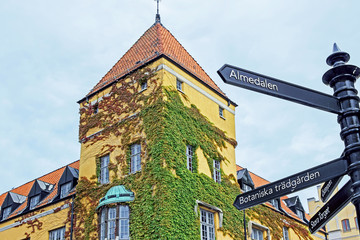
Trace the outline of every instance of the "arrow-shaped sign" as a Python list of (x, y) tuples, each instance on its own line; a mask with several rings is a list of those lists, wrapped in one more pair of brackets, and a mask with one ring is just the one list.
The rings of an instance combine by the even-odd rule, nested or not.
[(342, 178), (342, 176), (341, 176), (329, 180), (324, 183), (320, 191), (320, 193), (321, 201), (325, 203), (329, 198), (338, 185)]
[(344, 187), (339, 190), (309, 221), (309, 229), (312, 234), (317, 231), (321, 228), (329, 221), (350, 202), (353, 195), (351, 188), (352, 183), (350, 179)]
[(273, 78), (243, 69), (226, 64), (217, 71), (220, 76), (225, 83), (248, 89), (269, 95), (288, 100), (308, 106), (338, 114), (340, 113), (340, 107), (338, 99), (330, 95), (310, 89)]
[(237, 196), (233, 205), (238, 209), (242, 210), (268, 201), (309, 187), (323, 182), (331, 179), (335, 177), (344, 175), (347, 171), (347, 161), (342, 158), (337, 159), (298, 173), (269, 184), (259, 187), (251, 191), (241, 194)]

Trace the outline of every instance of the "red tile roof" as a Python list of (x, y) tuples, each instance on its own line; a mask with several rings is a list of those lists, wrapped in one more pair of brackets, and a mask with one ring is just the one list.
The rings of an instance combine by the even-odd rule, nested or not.
[[(79, 169), (79, 160), (60, 168), (41, 177), (36, 179), (55, 185), (54, 186), (54, 187), (48, 196), (47, 196), (39, 203), (37, 207), (39, 207), (47, 204), (48, 203), (52, 202), (57, 195), (58, 191), (58, 183), (64, 171), (67, 166), (77, 169)], [(33, 180), (29, 182), (20, 186), (9, 191), (10, 192), (16, 193), (27, 197), (29, 194), (32, 187), (35, 182), (35, 180)], [(20, 205), (15, 211), (11, 213), (10, 218), (15, 216), (19, 214), (25, 209), (26, 209), (28, 202), (28, 197), (25, 202)], [(7, 192), (0, 195), (0, 206), (2, 205), (5, 199), (8, 192)], [(71, 195), (75, 193), (73, 190), (69, 195)]]
[(166, 56), (172, 60), (202, 81), (215, 91), (224, 97), (226, 96), (195, 60), (168, 30), (160, 23), (157, 22), (150, 27), (107, 73), (100, 81), (90, 92), (88, 96), (96, 92), (132, 71), (140, 67), (154, 59), (160, 56)]

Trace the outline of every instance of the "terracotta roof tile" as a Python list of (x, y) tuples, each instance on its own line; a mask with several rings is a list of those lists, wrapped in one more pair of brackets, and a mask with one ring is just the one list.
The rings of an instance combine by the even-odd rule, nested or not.
[[(37, 207), (45, 205), (53, 201), (56, 196), (57, 196), (58, 188), (58, 183), (66, 167), (67, 166), (64, 166), (45, 175), (36, 179), (49, 183), (54, 184), (54, 188), (53, 189), (47, 197), (43, 200), (41, 202)], [(11, 190), (10, 192), (16, 193), (27, 197), (35, 181), (36, 180), (33, 180), (29, 182), (16, 188)], [(19, 214), (26, 208), (28, 203), (28, 199), (26, 199), (26, 201), (19, 206), (9, 217), (11, 217), (15, 216)], [(79, 160), (74, 162), (68, 165), (66, 165), (74, 168), (79, 169)], [(2, 205), (8, 192), (7, 192), (0, 195), (0, 206)], [(74, 194), (75, 192), (76, 191), (71, 191), (70, 195)]]
[(120, 59), (108, 72), (89, 93), (88, 95), (93, 94), (109, 84), (122, 77), (159, 56), (164, 55), (171, 59), (204, 82), (214, 90), (223, 96), (226, 96), (196, 61), (167, 29), (160, 23), (157, 22), (149, 28), (137, 41)]

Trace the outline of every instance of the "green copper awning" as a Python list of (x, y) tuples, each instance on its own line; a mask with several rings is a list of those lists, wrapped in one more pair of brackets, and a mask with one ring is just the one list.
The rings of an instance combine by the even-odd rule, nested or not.
[(99, 204), (97, 208), (99, 208), (102, 206), (107, 205), (112, 203), (116, 203), (133, 201), (134, 199), (134, 194), (133, 192), (126, 189), (125, 188), (123, 185), (118, 185), (120, 186), (115, 186), (109, 189), (105, 196), (104, 197), (100, 199)]

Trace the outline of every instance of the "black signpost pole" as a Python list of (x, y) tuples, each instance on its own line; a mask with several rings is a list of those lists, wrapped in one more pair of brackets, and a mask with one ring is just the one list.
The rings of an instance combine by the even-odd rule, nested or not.
[(340, 124), (341, 128), (340, 136), (344, 142), (345, 148), (344, 154), (346, 159), (349, 161), (349, 166), (348, 173), (351, 178), (353, 194), (352, 201), (356, 209), (357, 217), (360, 218), (360, 123), (359, 114), (360, 114), (358, 93), (354, 86), (355, 81), (360, 75), (360, 70), (357, 66), (345, 64), (349, 61), (350, 57), (348, 53), (340, 51), (336, 44), (334, 44), (333, 52), (326, 60), (327, 64), (333, 67), (323, 75), (323, 82), (333, 88), (335, 97), (339, 100), (341, 112), (338, 116), (338, 123)]

